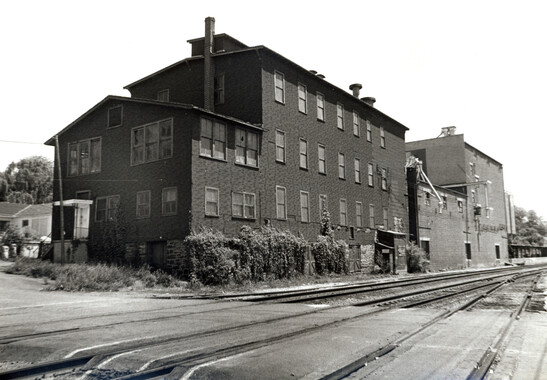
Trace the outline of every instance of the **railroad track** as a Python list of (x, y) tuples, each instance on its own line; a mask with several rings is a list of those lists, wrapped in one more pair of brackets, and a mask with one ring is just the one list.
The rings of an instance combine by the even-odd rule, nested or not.
[[(181, 357), (173, 357), (152, 363), (147, 367), (154, 367), (135, 374), (126, 375), (109, 373), (108, 378), (120, 378), (124, 379), (149, 378), (164, 376), (172, 372), (183, 373), (204, 363), (257, 349), (271, 344), (293, 339), (304, 334), (308, 334), (335, 325), (362, 318), (375, 313), (380, 313), (393, 307), (413, 307), (450, 298), (472, 293), (487, 288), (486, 292), (480, 295), (479, 299), (489, 292), (493, 291), (520, 274), (511, 271), (507, 273), (497, 273), (487, 278), (483, 278), (425, 289), (415, 292), (407, 292), (366, 301), (366, 305), (381, 305), (385, 307), (368, 309), (357, 315), (346, 318), (337, 319), (323, 324), (254, 341), (242, 343), (228, 347), (207, 348)], [(90, 374), (101, 368), (101, 364), (132, 351), (150, 348), (168, 343), (185, 340), (196, 336), (213, 335), (220, 333), (232, 332), (261, 324), (268, 324), (283, 320), (330, 310), (339, 306), (332, 307), (268, 319), (249, 324), (244, 324), (236, 326), (192, 334), (176, 336), (152, 342), (137, 342), (133, 345), (117, 350), (109, 350), (62, 360), (0, 373), (0, 378), (21, 378), (53, 372), (61, 372), (79, 374), (86, 373)], [(372, 353), (376, 356), (381, 356), (395, 348), (400, 342), (395, 342), (385, 347), (381, 351)], [(531, 275), (539, 270), (527, 270), (522, 275)], [(446, 291), (453, 288), (452, 291), (439, 295), (439, 291)], [(409, 298), (418, 296), (423, 297), (417, 301)], [(356, 303), (355, 306), (365, 306), (365, 303)], [(386, 304), (386, 302), (399, 302), (399, 304)], [(437, 323), (440, 319), (436, 319), (430, 323)], [(449, 317), (444, 313), (442, 319)], [(464, 307), (470, 307), (469, 302)], [(398, 305), (404, 301), (403, 306)]]

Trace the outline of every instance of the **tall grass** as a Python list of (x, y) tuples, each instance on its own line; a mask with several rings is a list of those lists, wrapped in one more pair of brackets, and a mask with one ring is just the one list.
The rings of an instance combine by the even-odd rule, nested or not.
[(36, 278), (44, 278), (54, 281), (46, 289), (51, 290), (80, 291), (116, 291), (128, 287), (149, 288), (158, 286), (165, 287), (181, 286), (184, 284), (172, 276), (160, 270), (152, 271), (146, 265), (138, 269), (134, 268), (105, 264), (74, 264), (60, 265), (49, 262), (23, 258), (19, 258), (12, 266), (7, 269), (7, 273), (24, 275)]

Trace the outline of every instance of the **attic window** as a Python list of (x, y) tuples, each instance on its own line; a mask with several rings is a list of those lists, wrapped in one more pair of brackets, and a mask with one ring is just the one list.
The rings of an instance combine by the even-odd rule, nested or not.
[(121, 105), (119, 106), (113, 107), (108, 110), (108, 122), (107, 127), (110, 128), (117, 127), (122, 125), (122, 107)]
[(169, 102), (169, 89), (165, 89), (157, 92), (157, 100), (160, 101), (165, 102)]

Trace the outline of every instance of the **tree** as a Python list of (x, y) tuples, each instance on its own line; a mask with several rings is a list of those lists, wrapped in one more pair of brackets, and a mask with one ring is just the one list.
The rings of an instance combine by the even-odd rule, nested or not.
[(0, 201), (6, 201), (14, 203), (35, 204), (39, 204), (52, 202), (53, 196), (53, 162), (45, 157), (37, 156), (32, 156), (10, 164), (3, 173), (0, 173)]
[(547, 230), (542, 217), (538, 216), (536, 212), (533, 210), (526, 211), (525, 209), (519, 207), (515, 207), (515, 215), (516, 235), (511, 237), (510, 244), (537, 246), (544, 246), (544, 238), (547, 234)]

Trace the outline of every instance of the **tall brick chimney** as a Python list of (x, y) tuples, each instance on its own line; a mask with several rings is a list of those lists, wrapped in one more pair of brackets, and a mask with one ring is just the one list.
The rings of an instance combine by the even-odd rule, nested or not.
[(214, 111), (214, 80), (215, 70), (212, 56), (214, 49), (215, 20), (212, 16), (205, 19), (205, 29), (204, 52), (204, 108), (207, 110)]

